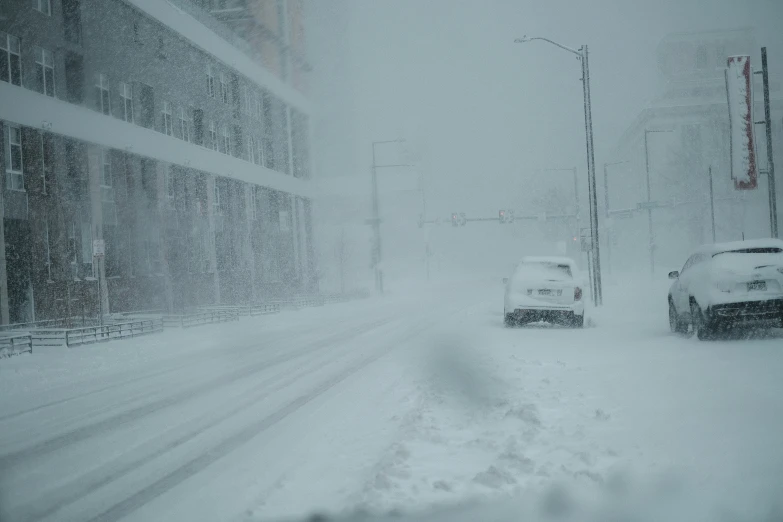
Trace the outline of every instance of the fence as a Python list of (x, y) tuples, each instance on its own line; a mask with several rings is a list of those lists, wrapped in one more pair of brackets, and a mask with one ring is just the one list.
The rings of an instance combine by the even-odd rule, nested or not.
[(0, 332), (19, 331), (28, 331), (37, 328), (69, 328), (77, 325), (86, 326), (92, 326), (97, 325), (98, 319), (93, 317), (73, 316), (69, 318), (67, 317), (30, 322), (22, 323), (15, 323), (4, 325), (0, 325)]
[(165, 327), (178, 327), (185, 328), (207, 324), (217, 323), (238, 320), (239, 316), (238, 307), (220, 307), (213, 309), (203, 309), (189, 313), (163, 316), (162, 322)]
[(139, 336), (162, 331), (163, 327), (163, 320), (150, 318), (124, 322), (119, 322), (105, 325), (75, 328), (47, 328), (35, 329), (30, 332), (31, 341), (33, 346), (58, 346), (63, 344), (67, 347)]
[(18, 335), (12, 335), (0, 336), (0, 358), (7, 357), (24, 353), (32, 353), (32, 340), (30, 334), (20, 334)]
[(322, 306), (326, 303), (322, 296), (302, 296), (300, 297), (295, 297), (288, 299), (269, 300), (269, 303), (279, 306), (282, 309), (292, 309), (296, 310), (307, 307)]

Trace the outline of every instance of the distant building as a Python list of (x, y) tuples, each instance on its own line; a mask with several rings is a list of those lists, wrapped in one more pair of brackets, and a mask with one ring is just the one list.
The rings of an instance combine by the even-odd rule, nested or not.
[[(0, 317), (2, 324), (95, 313), (144, 309), (182, 309), (203, 304), (244, 302), (316, 289), (311, 207), (310, 102), (304, 95), (306, 70), (300, 0), (237, 2), (259, 14), (258, 31), (245, 34), (219, 3), (196, 0), (42, 0), (1, 3), (0, 14), (0, 161), (3, 166), (0, 232)], [(105, 258), (93, 258), (93, 242), (105, 241)]]
[[(646, 201), (645, 163), (645, 130), (657, 132), (647, 133), (651, 179), (651, 200), (659, 202), (664, 208), (653, 210), (656, 262), (669, 267), (681, 261), (689, 247), (712, 241), (708, 194), (708, 167), (712, 167), (715, 182), (717, 241), (741, 238), (743, 233), (755, 237), (769, 235), (766, 176), (760, 176), (758, 189), (744, 194), (734, 190), (730, 177), (729, 123), (724, 74), (728, 55), (750, 55), (754, 70), (760, 70), (760, 47), (750, 29), (667, 35), (660, 43), (656, 55), (664, 89), (635, 119), (622, 136), (611, 159), (626, 160), (627, 164), (609, 167), (610, 209), (635, 211), (615, 215), (612, 221), (614, 230), (607, 239), (614, 239), (615, 264), (635, 264), (649, 256), (646, 211), (636, 211), (638, 203)], [(783, 90), (779, 77), (771, 77), (772, 114), (775, 157), (783, 162)], [(767, 166), (764, 126), (756, 125), (756, 132), (759, 166), (762, 170)], [(760, 75), (754, 77), (755, 109), (756, 120), (763, 120), (763, 101)], [(783, 201), (783, 190), (778, 189), (778, 207)]]

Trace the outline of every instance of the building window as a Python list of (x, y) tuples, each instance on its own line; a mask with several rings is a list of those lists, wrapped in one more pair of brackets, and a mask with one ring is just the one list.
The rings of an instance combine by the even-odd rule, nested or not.
[(230, 135), (228, 126), (221, 127), (221, 141), (220, 145), (223, 153), (230, 155), (231, 153), (231, 146)]
[(104, 74), (99, 74), (96, 84), (97, 106), (100, 112), (108, 116), (111, 112), (110, 97), (110, 90), (108, 77)]
[(194, 142), (199, 145), (204, 145), (204, 131), (203, 124), (204, 114), (202, 109), (194, 109), (193, 114)]
[(7, 137), (6, 142), (6, 188), (12, 190), (24, 190), (23, 166), (22, 145), (22, 135), (20, 127), (11, 126), (7, 126), (5, 133)]
[(255, 186), (251, 186), (249, 192), (249, 200), (248, 204), (250, 220), (257, 220), (257, 194)]
[(263, 121), (263, 99), (261, 94), (257, 94), (255, 97), (255, 111), (254, 109), (255, 116), (259, 121)]
[(214, 121), (210, 121), (208, 129), (209, 135), (209, 143), (208, 147), (214, 150), (218, 150), (218, 144), (215, 124)]
[(123, 113), (123, 119), (124, 121), (133, 123), (134, 120), (133, 115), (133, 98), (132, 89), (131, 85), (124, 83), (120, 83), (120, 95), (122, 99)]
[(164, 188), (165, 196), (168, 200), (173, 201), (175, 194), (175, 180), (174, 165), (169, 165), (164, 171)]
[(54, 70), (54, 62), (52, 52), (37, 46), (35, 51), (36, 61), (36, 69), (39, 92), (53, 97), (55, 93)]
[(103, 149), (105, 150), (101, 150), (101, 187), (111, 188), (113, 184), (111, 165), (111, 155), (110, 151)]
[(170, 102), (164, 101), (163, 104), (162, 117), (163, 123), (163, 127), (162, 129), (164, 134), (171, 136), (173, 132), (172, 110)]
[(181, 134), (181, 138), (185, 141), (190, 141), (189, 122), (188, 123), (187, 113), (185, 108), (180, 108), (179, 113), (179, 121)]
[(213, 70), (211, 65), (207, 65), (207, 81), (208, 95), (213, 98), (215, 97), (215, 79)]
[(21, 86), (21, 69), (20, 40), (19, 38), (0, 31), (0, 80), (10, 83), (14, 85)]
[(221, 206), (221, 195), (220, 186), (216, 179), (214, 182), (213, 203), (213, 215), (222, 215)]
[(256, 164), (256, 141), (253, 136), (248, 136), (248, 160), (252, 163)]
[(84, 59), (82, 55), (78, 53), (67, 51), (64, 57), (65, 83), (66, 100), (75, 104), (82, 104), (84, 100)]
[(221, 102), (227, 104), (228, 102), (228, 85), (225, 74), (221, 72), (220, 75), (220, 96)]
[(79, 44), (81, 43), (81, 13), (79, 0), (63, 0), (62, 3), (64, 28), (65, 32), (65, 37), (68, 41)]
[(33, 9), (34, 9), (46, 15), (51, 16), (51, 0), (32, 0), (33, 4)]

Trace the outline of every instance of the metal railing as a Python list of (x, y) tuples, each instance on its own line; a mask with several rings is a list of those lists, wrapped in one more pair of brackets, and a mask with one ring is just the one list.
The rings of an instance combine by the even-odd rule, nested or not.
[(284, 299), (277, 299), (268, 301), (269, 304), (277, 305), (282, 309), (292, 309), (296, 310), (307, 307), (322, 306), (326, 303), (324, 297), (319, 295), (320, 296), (303, 296)]
[(98, 326), (74, 328), (47, 328), (35, 329), (30, 332), (32, 346), (56, 346), (63, 345), (69, 347), (132, 337), (163, 331), (163, 320), (150, 318), (124, 322), (120, 322)]
[(19, 331), (28, 331), (37, 328), (67, 328), (73, 325), (90, 326), (94, 325), (98, 323), (98, 319), (93, 317), (73, 316), (67, 319), (67, 317), (30, 322), (20, 323), (15, 323), (4, 325), (0, 325), (0, 332)]
[(24, 353), (32, 353), (32, 340), (30, 334), (22, 334), (18, 335), (14, 335), (0, 336), (0, 359), (6, 357), (10, 357), (14, 355), (18, 355)]
[(188, 313), (169, 315), (164, 315), (162, 319), (164, 327), (176, 327), (185, 328), (207, 324), (217, 323), (238, 320), (239, 316), (238, 307), (224, 307), (226, 308), (208, 309), (203, 309)]

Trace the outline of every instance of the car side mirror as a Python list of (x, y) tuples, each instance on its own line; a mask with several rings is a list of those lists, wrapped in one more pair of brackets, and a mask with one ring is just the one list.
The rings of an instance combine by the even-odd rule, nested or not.
[(669, 279), (677, 279), (679, 276), (679, 272), (677, 271), (673, 271), (668, 274)]
[(502, 281), (504, 285), (508, 284), (509, 280), (510, 279), (506, 277), (502, 279)]

